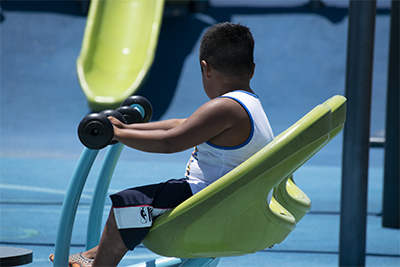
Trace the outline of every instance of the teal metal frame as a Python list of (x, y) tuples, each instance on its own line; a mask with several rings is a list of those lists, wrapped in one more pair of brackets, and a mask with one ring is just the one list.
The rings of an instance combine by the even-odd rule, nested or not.
[(97, 181), (92, 199), (92, 203), (90, 207), (88, 223), (86, 241), (86, 251), (98, 245), (99, 244), (102, 230), (101, 227), (102, 217), (104, 209), (107, 194), (113, 173), (117, 163), (120, 155), (123, 149), (124, 145), (120, 143), (118, 143), (109, 147), (104, 160), (104, 162), (100, 171), (99, 177)]
[(69, 250), (74, 222), (79, 201), (85, 184), (89, 173), (98, 154), (99, 150), (93, 150), (88, 148), (84, 148), (71, 179), (64, 201), (58, 226), (55, 247), (54, 266), (68, 266)]
[[(73, 226), (79, 202), (90, 171), (98, 154), (99, 150), (93, 150), (88, 148), (84, 148), (71, 179), (64, 201), (58, 226), (55, 247), (54, 266), (68, 266), (69, 255)], [(90, 207), (86, 240), (86, 249), (88, 250), (98, 245), (101, 237), (101, 229), (102, 217), (104, 210), (105, 202), (112, 176), (124, 146), (120, 143), (109, 146), (102, 165), (95, 188)], [(130, 266), (131, 267), (149, 266), (162, 267), (172, 267), (176, 266), (185, 267), (197, 266), (210, 267), (216, 267), (220, 258), (210, 259), (184, 259), (163, 257), (152, 261)]]

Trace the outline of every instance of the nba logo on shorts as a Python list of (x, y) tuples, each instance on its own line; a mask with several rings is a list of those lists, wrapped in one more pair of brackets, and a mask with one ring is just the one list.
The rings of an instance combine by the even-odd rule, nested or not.
[(140, 212), (140, 221), (142, 224), (146, 224), (152, 221), (150, 208), (148, 207), (141, 207)]

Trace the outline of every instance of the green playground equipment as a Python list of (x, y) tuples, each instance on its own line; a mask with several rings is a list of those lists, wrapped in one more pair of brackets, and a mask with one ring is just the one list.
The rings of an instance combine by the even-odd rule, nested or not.
[(159, 32), (161, 27), (164, 5), (164, 0), (122, 0), (114, 1), (92, 0), (90, 6), (81, 51), (77, 61), (77, 72), (82, 89), (87, 98), (90, 108), (94, 111), (100, 111), (106, 109), (115, 109), (127, 98), (133, 94), (140, 86), (145, 78), (153, 62), (158, 41)]
[[(276, 137), (273, 141), (235, 169), (170, 211), (157, 218), (148, 235), (142, 242), (148, 249), (160, 255), (173, 258), (165, 258), (150, 262), (149, 265), (158, 267), (175, 266), (200, 266), (207, 267), (216, 266), (220, 257), (244, 255), (259, 251), (284, 241), (304, 215), (310, 210), (311, 202), (307, 196), (294, 182), (293, 173), (338, 134), (344, 126), (346, 115), (346, 97), (336, 95), (312, 110), (292, 126)], [(64, 266), (68, 261), (69, 249), (73, 225), (79, 199), (91, 167), (99, 151), (85, 148), (73, 175), (62, 209), (55, 248), (55, 266)], [(123, 147), (121, 143), (110, 146), (102, 166), (91, 207), (90, 217), (100, 218), (104, 208), (105, 197), (116, 164)], [(99, 243), (101, 219), (89, 220), (87, 242), (90, 248)]]
[[(295, 184), (293, 179), (289, 179), (295, 171), (332, 139), (342, 128), (345, 121), (346, 107), (346, 99), (341, 96), (336, 96), (316, 107), (292, 126), (278, 136), (268, 145), (232, 171), (172, 210), (156, 219), (147, 237), (143, 240), (143, 244), (152, 251), (160, 255), (184, 258), (208, 258), (243, 255), (256, 252), (282, 242), (295, 227), (296, 223), (309, 211), (311, 203), (308, 197)], [(270, 200), (267, 195), (275, 188), (275, 193)]]

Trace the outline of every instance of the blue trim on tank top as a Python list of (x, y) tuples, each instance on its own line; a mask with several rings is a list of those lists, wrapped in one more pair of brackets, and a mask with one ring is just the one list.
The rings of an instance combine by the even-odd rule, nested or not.
[[(238, 149), (245, 146), (246, 145), (250, 142), (254, 134), (254, 123), (253, 118), (250, 112), (244, 103), (238, 99), (235, 98), (231, 96), (227, 96), (224, 95), (217, 98), (221, 98), (224, 97), (232, 99), (238, 102), (246, 111), (249, 116), (251, 124), (251, 132), (247, 140), (241, 144), (237, 146), (230, 147), (220, 146), (213, 144), (208, 141), (206, 141), (206, 144), (210, 145), (210, 146), (218, 149), (227, 150), (231, 150)], [(258, 96), (249, 92), (241, 90), (237, 90), (233, 92), (242, 92), (258, 98)]]
[[(252, 96), (258, 99), (259, 97), (259, 96), (253, 93), (247, 91), (241, 90), (235, 90), (230, 93), (235, 92), (241, 92)], [(221, 96), (219, 97), (223, 97), (225, 96)]]

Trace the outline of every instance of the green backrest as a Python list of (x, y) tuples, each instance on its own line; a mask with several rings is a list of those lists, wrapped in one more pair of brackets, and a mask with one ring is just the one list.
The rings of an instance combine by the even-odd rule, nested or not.
[(276, 137), (272, 142), (235, 169), (177, 207), (156, 219), (147, 237), (143, 240), (143, 244), (152, 251), (160, 255), (184, 258), (218, 257), (242, 255), (255, 252), (266, 248), (283, 241), (295, 227), (295, 217), (290, 213), (273, 197), (270, 201), (267, 196), (273, 188), (286, 179), (306, 161), (326, 144), (330, 139), (332, 120), (331, 108), (327, 105), (319, 105), (288, 129)]
[[(274, 190), (274, 196), (282, 206), (290, 212), (295, 218), (297, 223), (303, 218), (305, 214), (309, 212), (311, 208), (311, 202), (309, 198), (295, 183), (293, 179), (293, 175), (291, 175), (282, 181)], [(346, 118), (346, 98), (340, 95), (336, 95), (325, 102), (324, 105), (330, 107), (331, 111), (331, 130), (328, 142), (332, 140), (343, 128)]]

